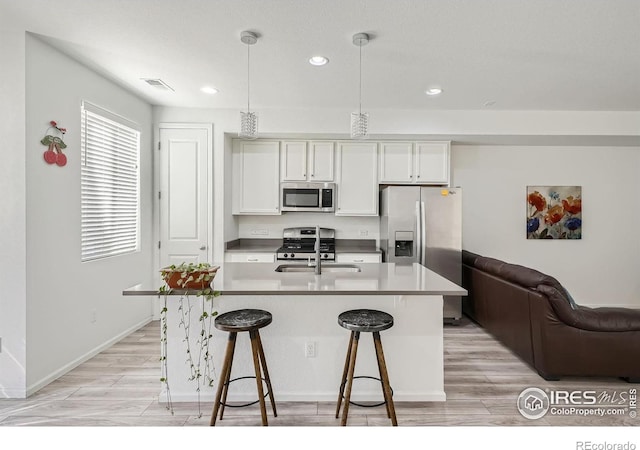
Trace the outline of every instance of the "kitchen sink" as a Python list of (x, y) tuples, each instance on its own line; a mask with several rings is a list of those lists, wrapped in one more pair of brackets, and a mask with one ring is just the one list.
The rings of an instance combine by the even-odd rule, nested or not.
[[(348, 272), (352, 273), (357, 272), (361, 272), (361, 268), (359, 266), (350, 264), (330, 264), (329, 263), (321, 265), (321, 272), (325, 273), (329, 273)], [(315, 267), (299, 264), (283, 264), (278, 266), (275, 270), (277, 272), (302, 272), (311, 273), (315, 272)]]

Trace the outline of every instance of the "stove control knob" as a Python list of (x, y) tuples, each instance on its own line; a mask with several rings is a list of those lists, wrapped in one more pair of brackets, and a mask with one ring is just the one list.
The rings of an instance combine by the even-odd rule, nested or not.
[(328, 254), (325, 253), (323, 256), (323, 258), (326, 258), (324, 259), (328, 258)]
[(293, 252), (290, 256), (292, 257), (290, 258), (294, 258), (295, 256), (295, 255)]
[(288, 256), (288, 254), (286, 253), (282, 256), (285, 258), (289, 257)]

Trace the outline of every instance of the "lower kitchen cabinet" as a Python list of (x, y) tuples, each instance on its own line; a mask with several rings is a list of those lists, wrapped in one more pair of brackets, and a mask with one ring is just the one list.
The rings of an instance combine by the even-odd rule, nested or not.
[(382, 263), (381, 253), (337, 253), (336, 256), (336, 263)]
[(275, 262), (275, 253), (270, 253), (263, 252), (255, 253), (232, 252), (225, 252), (225, 262)]

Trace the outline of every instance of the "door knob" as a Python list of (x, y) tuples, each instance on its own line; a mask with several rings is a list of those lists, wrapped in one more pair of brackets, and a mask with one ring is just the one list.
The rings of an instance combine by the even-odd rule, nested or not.
[(204, 245), (200, 247), (200, 250), (206, 250), (207, 249), (206, 245)]

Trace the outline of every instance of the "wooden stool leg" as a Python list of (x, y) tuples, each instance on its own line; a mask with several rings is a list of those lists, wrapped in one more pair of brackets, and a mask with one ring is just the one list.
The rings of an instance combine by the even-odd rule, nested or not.
[(342, 400), (344, 393), (351, 355), (351, 349), (354, 333), (352, 330), (348, 344), (348, 348), (346, 353), (346, 357), (344, 365), (343, 372), (340, 385), (338, 398), (335, 417), (338, 418), (339, 416)]
[[(385, 389), (384, 390), (384, 385), (382, 377), (380, 376), (381, 390), (382, 388), (384, 400), (388, 418), (391, 418), (391, 414), (389, 406), (390, 401), (387, 397), (387, 393)], [(382, 373), (380, 355), (375, 344), (376, 340), (375, 331), (372, 335), (374, 342), (376, 357), (378, 369), (380, 374)]]
[(223, 387), (222, 398), (220, 408), (219, 416), (219, 420), (223, 419), (225, 409), (231, 376), (234, 358), (237, 339), (237, 332), (234, 332), (233, 343), (230, 354), (229, 359), (229, 364), (227, 370), (227, 372), (224, 377), (225, 382)]
[(224, 386), (228, 381), (230, 373), (230, 367), (236, 340), (237, 333), (233, 332), (229, 334), (223, 365), (222, 372), (218, 381), (216, 397), (210, 421), (210, 426), (214, 426), (216, 421)]
[(341, 425), (346, 427), (352, 387), (356, 361), (359, 338), (360, 332), (355, 331), (353, 334), (350, 359), (348, 372), (344, 406), (342, 416)]
[(266, 412), (266, 408), (262, 383), (262, 377), (259, 359), (258, 340), (257, 342), (256, 331), (249, 331), (250, 335), (253, 359), (254, 366), (259, 400), (261, 412), (262, 422), (263, 427), (268, 425)]
[(385, 400), (387, 403), (387, 409), (391, 419), (393, 426), (397, 426), (397, 422), (394, 405), (391, 392), (389, 379), (385, 361), (379, 332), (374, 332), (373, 336), (376, 353), (379, 365), (380, 377), (382, 381), (383, 391)]
[(276, 404), (274, 398), (273, 389), (271, 383), (266, 361), (262, 344), (260, 336), (259, 331), (256, 331), (256, 336), (258, 345), (260, 360), (262, 364), (262, 368), (264, 373), (266, 382), (273, 411), (274, 417), (277, 417)]

